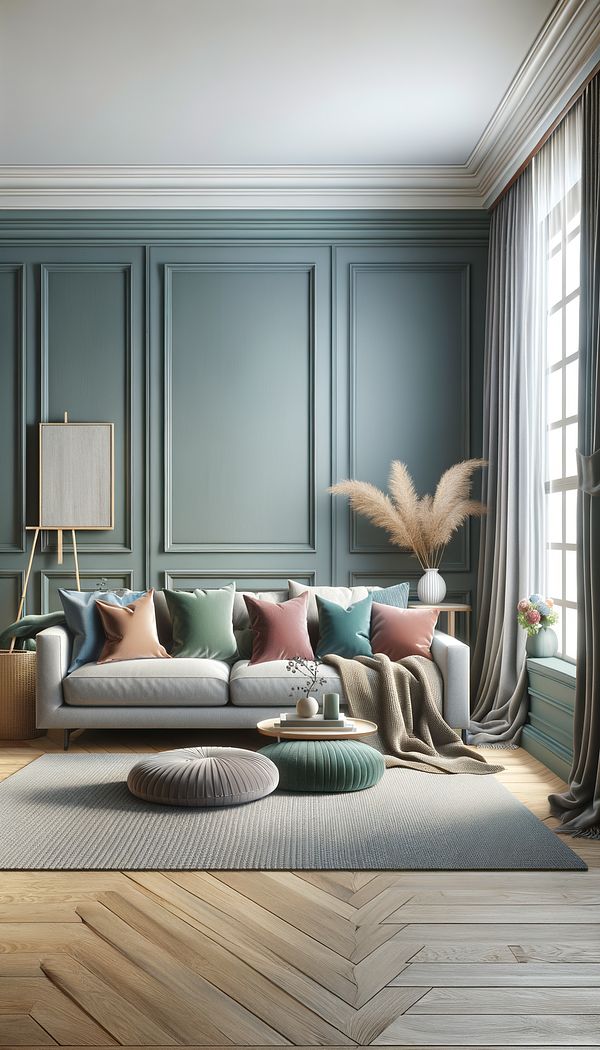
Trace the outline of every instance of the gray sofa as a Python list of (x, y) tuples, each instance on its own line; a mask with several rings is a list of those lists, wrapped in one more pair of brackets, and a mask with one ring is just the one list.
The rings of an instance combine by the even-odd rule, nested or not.
[[(140, 660), (85, 665), (71, 674), (67, 673), (71, 655), (71, 636), (65, 628), (58, 626), (42, 631), (37, 638), (37, 727), (41, 729), (63, 728), (67, 748), (70, 731), (81, 728), (150, 728), (239, 729), (254, 728), (258, 721), (294, 709), (288, 693), (296, 681), (286, 669), (286, 660), (252, 665), (245, 658), (231, 664), (207, 659)], [(469, 718), (469, 648), (461, 642), (436, 630), (431, 654), (439, 669), (443, 683), (442, 713), (449, 724), (460, 730), (467, 727)], [(241, 654), (249, 656), (249, 622), (241, 591), (235, 597), (233, 623)], [(169, 649), (172, 641), (167, 605), (162, 592), (155, 592), (158, 631), (161, 642)], [(317, 692), (338, 692), (344, 705), (343, 689), (335, 668), (322, 663), (319, 674), (327, 681)], [(257, 597), (276, 602), (288, 599), (288, 591), (258, 592)]]

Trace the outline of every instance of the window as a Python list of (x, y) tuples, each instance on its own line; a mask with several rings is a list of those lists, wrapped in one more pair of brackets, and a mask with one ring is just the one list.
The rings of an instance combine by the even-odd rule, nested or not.
[(548, 215), (547, 302), (547, 444), (545, 489), (546, 493), (547, 565), (549, 596), (554, 600), (559, 619), (556, 629), (559, 641), (559, 657), (576, 660), (577, 627), (576, 521), (577, 483), (576, 451), (578, 435), (578, 375), (580, 264), (580, 184), (576, 183)]

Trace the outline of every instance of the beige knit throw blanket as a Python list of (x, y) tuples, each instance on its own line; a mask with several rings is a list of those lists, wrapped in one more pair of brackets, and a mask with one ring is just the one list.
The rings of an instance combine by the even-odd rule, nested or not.
[(341, 679), (350, 715), (377, 723), (379, 731), (368, 738), (368, 743), (384, 754), (387, 767), (401, 766), (432, 773), (463, 774), (490, 774), (503, 770), (502, 766), (488, 764), (482, 755), (468, 748), (444, 720), (437, 707), (435, 697), (440, 695), (440, 673), (433, 662), (423, 657), (408, 657), (399, 662), (392, 662), (383, 653), (370, 657), (345, 658), (329, 654), (324, 660), (337, 668)]

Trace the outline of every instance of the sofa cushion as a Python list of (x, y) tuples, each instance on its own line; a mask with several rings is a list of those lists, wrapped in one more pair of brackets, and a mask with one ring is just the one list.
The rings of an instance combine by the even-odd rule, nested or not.
[(392, 585), (386, 588), (369, 588), (369, 592), (374, 603), (401, 608), (407, 608), (409, 599), (410, 586), (408, 582), (401, 583)]
[(168, 652), (172, 650), (173, 643), (172, 626), (171, 619), (165, 595), (163, 590), (156, 590), (154, 593), (154, 601), (157, 629), (159, 640)]
[(244, 596), (250, 618), (253, 636), (251, 663), (255, 664), (285, 659), (303, 658), (307, 660), (314, 660), (314, 655), (308, 633), (306, 621), (307, 595), (303, 594), (296, 598), (280, 603), (258, 600), (248, 595)]
[(75, 706), (129, 707), (186, 706), (201, 707), (222, 706), (228, 703), (229, 667), (225, 662), (202, 659), (182, 658), (177, 660), (143, 659), (102, 664), (87, 664), (69, 675), (63, 682), (64, 699), (67, 704)]
[(369, 639), (372, 602), (372, 598), (369, 596), (345, 608), (320, 596), (316, 597), (319, 614), (319, 644), (316, 654), (319, 660), (331, 653), (348, 658), (373, 655)]
[(413, 609), (405, 609), (374, 603), (372, 608), (371, 629), (371, 643), (373, 652), (385, 654), (394, 662), (410, 656), (422, 656), (432, 661), (430, 649), (439, 612), (436, 608)]
[(235, 582), (225, 587), (208, 590), (196, 589), (192, 592), (165, 589), (164, 593), (171, 616), (173, 640), (172, 655), (177, 658), (189, 657), (222, 660), (228, 660), (235, 656), (237, 649), (237, 643), (233, 633), (232, 616), (235, 591)]
[[(244, 600), (245, 593), (259, 600), (277, 603), (288, 600), (288, 594), (287, 590), (253, 592), (236, 590), (234, 597), (233, 614), (233, 627), (238, 649), (238, 659), (249, 659), (252, 652), (253, 633), (250, 626), (249, 616)], [(173, 644), (171, 620), (165, 596), (163, 591), (156, 591), (154, 597), (157, 624), (159, 639), (169, 653)]]
[[(278, 711), (295, 704), (296, 694), (290, 697), (291, 686), (298, 684), (298, 677), (287, 670), (287, 660), (279, 660), (251, 665), (248, 661), (240, 661), (232, 667), (230, 682), (230, 699), (232, 704), (236, 706), (263, 707), (267, 706), (277, 708)], [(318, 686), (315, 692), (310, 695), (320, 698), (325, 692), (337, 692), (343, 700), (343, 691), (340, 679), (334, 667), (326, 664), (319, 664), (319, 677), (325, 678), (325, 684)]]
[(171, 659), (158, 637), (153, 598), (153, 588), (135, 601), (122, 607), (96, 599), (96, 607), (99, 613), (106, 639), (97, 663), (108, 663), (150, 658)]
[(314, 648), (316, 648), (319, 631), (319, 617), (316, 597), (320, 596), (345, 608), (367, 597), (369, 592), (366, 586), (345, 587), (319, 586), (308, 586), (293, 580), (288, 580), (289, 597), (293, 598), (307, 591), (309, 597), (307, 613), (307, 620), (309, 633)]
[(69, 673), (87, 663), (97, 661), (105, 642), (105, 638), (99, 613), (96, 606), (97, 599), (120, 606), (128, 605), (140, 598), (145, 592), (126, 589), (119, 591), (75, 591), (59, 588), (58, 593), (64, 610), (67, 626), (73, 635), (73, 645)]

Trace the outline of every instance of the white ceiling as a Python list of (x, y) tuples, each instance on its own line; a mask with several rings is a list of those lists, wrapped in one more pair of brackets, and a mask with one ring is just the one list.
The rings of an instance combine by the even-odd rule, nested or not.
[(0, 165), (452, 165), (465, 164), (554, 5), (554, 0), (0, 0)]

